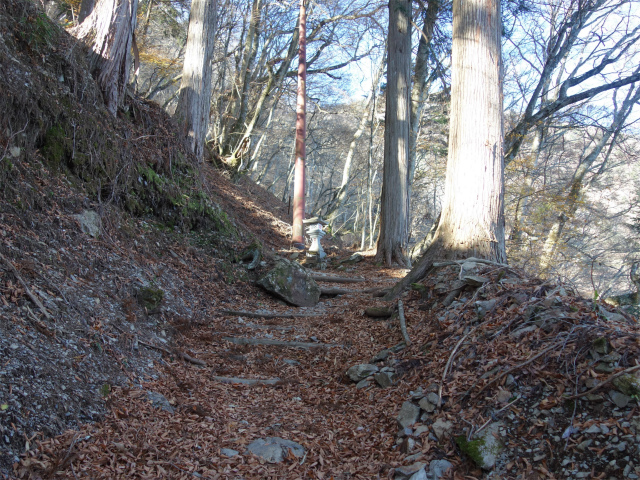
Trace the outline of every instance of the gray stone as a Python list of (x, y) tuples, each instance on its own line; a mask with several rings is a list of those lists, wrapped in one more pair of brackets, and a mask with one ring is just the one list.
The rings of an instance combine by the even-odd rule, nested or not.
[(432, 403), (426, 398), (422, 398), (419, 402), (419, 405), (421, 409), (428, 413), (431, 413), (435, 411), (436, 407), (436, 405)]
[(523, 327), (516, 330), (508, 334), (513, 340), (518, 340), (522, 337), (528, 333), (535, 331), (539, 328), (538, 327), (534, 325), (530, 325), (530, 326)]
[(395, 469), (395, 480), (427, 480), (425, 468), (425, 464), (421, 462), (416, 462), (411, 465), (399, 467)]
[(467, 453), (478, 466), (484, 470), (490, 470), (494, 467), (498, 456), (504, 448), (504, 444), (500, 435), (500, 432), (503, 427), (502, 422), (495, 422), (491, 424), (474, 439), (470, 442), (463, 436), (456, 438), (456, 441), (463, 452)]
[(488, 282), (489, 282), (489, 278), (477, 275), (467, 275), (463, 277), (464, 282), (468, 285), (475, 287), (479, 287)]
[(626, 323), (626, 318), (621, 314), (614, 312), (610, 312), (604, 309), (601, 309), (600, 311), (607, 321), (612, 322)]
[(454, 425), (450, 422), (440, 418), (434, 422), (431, 428), (438, 440), (441, 440), (447, 436), (450, 432)]
[(281, 463), (287, 456), (290, 451), (295, 457), (302, 457), (306, 451), (302, 446), (295, 442), (277, 437), (268, 437), (264, 439), (258, 439), (249, 444), (247, 448), (247, 451), (261, 457), (269, 463)]
[(592, 394), (586, 394), (585, 397), (588, 401), (596, 403), (596, 402), (600, 402), (604, 400), (604, 398), (602, 395)]
[(515, 378), (512, 374), (508, 374), (505, 381), (505, 386), (507, 386), (507, 387), (512, 385), (515, 384)]
[(389, 387), (394, 384), (393, 383), (393, 374), (392, 374), (388, 372), (381, 372), (374, 374), (374, 380), (377, 382), (380, 387), (385, 388)]
[(413, 431), (410, 427), (406, 427), (402, 429), (401, 428), (397, 435), (400, 438), (405, 438), (405, 437), (413, 435)]
[(297, 263), (282, 259), (276, 263), (275, 267), (266, 273), (257, 283), (268, 291), (291, 304), (302, 307), (309, 307), (314, 306), (318, 303), (320, 296), (320, 288), (303, 267)]
[(507, 390), (499, 390), (497, 397), (498, 402), (503, 403), (508, 403), (512, 396), (511, 392)]
[(609, 396), (615, 405), (620, 408), (624, 408), (628, 405), (632, 398), (624, 394), (614, 390), (613, 390), (609, 392)]
[(392, 351), (388, 349), (385, 349), (379, 352), (372, 358), (370, 363), (374, 363), (386, 360)]
[(147, 399), (152, 403), (153, 407), (161, 409), (170, 413), (174, 413), (175, 409), (163, 395), (159, 393), (150, 391), (147, 394)]
[(227, 448), (222, 448), (220, 452), (221, 454), (226, 456), (229, 457), (233, 457), (239, 455), (239, 452), (235, 450)]
[(591, 425), (590, 427), (583, 431), (583, 433), (593, 434), (597, 434), (602, 433), (602, 432), (601, 428), (596, 425)]
[(588, 439), (578, 444), (577, 448), (582, 451), (586, 451), (589, 446), (593, 443), (593, 439)]
[(356, 389), (361, 389), (369, 387), (371, 384), (372, 383), (370, 379), (366, 378), (357, 383), (356, 385)]
[(470, 261), (466, 261), (461, 265), (460, 270), (460, 276), (463, 277), (477, 273), (477, 269), (478, 267), (476, 262)]
[(417, 422), (420, 414), (420, 408), (411, 402), (409, 401), (405, 401), (402, 406), (400, 411), (397, 417), (397, 422), (400, 428), (410, 427)]
[(347, 370), (346, 374), (352, 381), (357, 382), (366, 378), (373, 374), (378, 372), (379, 368), (375, 365), (369, 364), (359, 364), (351, 367)]
[(341, 264), (355, 264), (360, 262), (364, 260), (364, 258), (361, 254), (357, 253), (355, 253), (352, 255), (347, 259), (340, 261)]
[[(486, 314), (494, 308), (497, 302), (497, 298), (485, 301), (479, 301), (475, 302), (475, 307), (478, 318), (480, 319), (484, 318)], [(464, 277), (467, 278), (469, 277)]]
[(615, 387), (622, 393), (629, 396), (640, 396), (640, 378), (632, 374), (624, 374), (619, 377), (615, 378), (612, 382)]
[(421, 425), (416, 428), (413, 434), (416, 437), (422, 436), (421, 435), (429, 432), (429, 427), (425, 426), (426, 425)]
[(432, 461), (429, 465), (429, 473), (432, 480), (438, 480), (445, 475), (448, 470), (453, 467), (452, 463), (444, 459), (441, 459)]
[(435, 405), (436, 407), (440, 405), (440, 398), (438, 394), (434, 392), (431, 392), (427, 394), (426, 399), (431, 403)]
[(415, 446), (415, 441), (413, 438), (409, 437), (405, 437), (400, 446), (400, 451), (405, 454), (409, 454), (414, 450)]
[(102, 227), (101, 220), (100, 216), (94, 211), (90, 210), (85, 210), (81, 213), (73, 216), (79, 223), (81, 230), (88, 235), (92, 237), (96, 238), (100, 235)]

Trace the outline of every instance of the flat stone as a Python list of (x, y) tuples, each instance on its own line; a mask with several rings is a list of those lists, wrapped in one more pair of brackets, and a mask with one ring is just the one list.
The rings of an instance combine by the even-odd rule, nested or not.
[(495, 465), (498, 456), (504, 448), (504, 444), (500, 433), (503, 428), (502, 422), (493, 422), (474, 439), (468, 442), (465, 436), (460, 436), (456, 438), (456, 442), (462, 451), (469, 456), (478, 466), (484, 470), (491, 470)]
[(440, 403), (440, 398), (438, 394), (434, 392), (431, 392), (426, 395), (426, 399), (437, 407)]
[(444, 459), (434, 460), (434, 461), (430, 462), (429, 467), (429, 471), (431, 480), (438, 480), (444, 476), (449, 469), (453, 467), (452, 463)]
[(467, 275), (463, 277), (464, 282), (468, 285), (476, 287), (479, 287), (488, 282), (489, 282), (489, 278), (477, 275)]
[(601, 428), (596, 425), (591, 425), (590, 427), (583, 431), (583, 433), (592, 434), (598, 434), (602, 433), (602, 432)]
[(153, 407), (161, 409), (170, 413), (174, 413), (175, 409), (163, 395), (159, 393), (150, 391), (147, 394), (147, 399), (151, 402)]
[(269, 463), (280, 463), (287, 457), (290, 451), (295, 457), (301, 457), (304, 455), (305, 451), (304, 447), (295, 442), (277, 437), (268, 437), (264, 439), (258, 439), (249, 444), (246, 450), (262, 458)]
[(453, 425), (451, 422), (444, 420), (440, 418), (434, 422), (431, 428), (438, 440), (444, 439), (449, 433), (453, 427)]
[(503, 403), (503, 404), (508, 403), (512, 396), (511, 392), (507, 390), (500, 390), (498, 393), (497, 398), (498, 402)]
[(497, 302), (497, 298), (485, 301), (479, 301), (475, 302), (475, 307), (478, 318), (480, 319), (484, 318), (486, 314), (494, 308)]
[(226, 456), (229, 457), (233, 457), (239, 455), (239, 452), (235, 450), (227, 448), (222, 448), (220, 452), (221, 454)]
[(582, 451), (586, 451), (589, 446), (593, 443), (593, 439), (588, 439), (578, 444), (577, 448)]
[(375, 365), (369, 364), (359, 364), (351, 367), (347, 370), (346, 374), (352, 381), (357, 382), (362, 380), (378, 372), (379, 368)]
[(618, 408), (625, 408), (629, 403), (632, 399), (628, 396), (624, 394), (614, 390), (609, 392), (609, 397)]
[(393, 383), (393, 374), (392, 374), (388, 372), (381, 372), (374, 374), (374, 379), (381, 388), (385, 388), (389, 387), (394, 384)]
[(420, 408), (411, 402), (406, 400), (402, 405), (401, 409), (397, 417), (397, 421), (400, 428), (410, 427), (417, 422), (420, 414)]
[(386, 360), (392, 352), (388, 349), (384, 349), (379, 352), (371, 359), (370, 363), (374, 363)]
[(422, 425), (417, 427), (413, 433), (414, 436), (417, 437), (429, 432), (429, 427), (425, 426), (426, 425)]
[(632, 374), (624, 374), (619, 377), (615, 378), (612, 383), (616, 388), (618, 390), (622, 393), (629, 396), (640, 396), (640, 378)]
[(436, 405), (432, 403), (426, 398), (423, 398), (419, 400), (419, 405), (421, 409), (428, 413), (433, 413), (436, 409)]
[(425, 464), (421, 462), (416, 462), (408, 466), (399, 467), (395, 469), (395, 480), (427, 480), (425, 468)]
[(592, 394), (586, 394), (585, 397), (588, 401), (596, 403), (596, 402), (600, 402), (604, 401), (604, 397), (602, 395)]
[(356, 385), (356, 389), (361, 389), (369, 387), (372, 383), (370, 379), (366, 378), (357, 383)]
[(73, 215), (80, 225), (81, 231), (90, 236), (96, 238), (100, 235), (102, 227), (101, 220), (100, 216), (95, 211), (89, 210), (85, 210), (77, 215)]

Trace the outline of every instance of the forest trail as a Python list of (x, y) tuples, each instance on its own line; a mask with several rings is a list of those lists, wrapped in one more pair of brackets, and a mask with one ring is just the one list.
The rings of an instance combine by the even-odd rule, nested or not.
[[(219, 249), (197, 237), (169, 232), (138, 218), (116, 228), (105, 226), (109, 241), (95, 240), (82, 233), (72, 215), (58, 215), (66, 234), (62, 265), (34, 240), (32, 228), (5, 213), (3, 229), (21, 242), (21, 249), (44, 266), (42, 276), (28, 279), (38, 292), (58, 290), (72, 320), (90, 312), (88, 330), (48, 336), (37, 329), (47, 322), (22, 319), (12, 303), (3, 312), (15, 312), (10, 324), (17, 331), (10, 365), (28, 372), (30, 363), (48, 362), (60, 371), (51, 389), (57, 392), (68, 388), (82, 396), (76, 411), (71, 397), (66, 405), (78, 418), (86, 408), (104, 409), (101, 414), (51, 439), (40, 435), (25, 436), (21, 448), (29, 450), (10, 470), (20, 478), (372, 479), (377, 478), (635, 478), (638, 424), (636, 400), (617, 391), (610, 379), (624, 371), (633, 369), (640, 350), (634, 321), (572, 294), (566, 288), (528, 278), (516, 269), (476, 264), (461, 283), (467, 264), (442, 266), (425, 279), (423, 287), (402, 297), (411, 346), (405, 349), (398, 319), (365, 316), (367, 307), (392, 308), (368, 292), (325, 297), (313, 308), (292, 308), (256, 286), (243, 265), (219, 259)], [(245, 232), (233, 250), (238, 251), (260, 238), (268, 259), (293, 256), (286, 243), (284, 209), (274, 197), (258, 198), (251, 184), (233, 185), (219, 176), (210, 184), (231, 219), (240, 219)], [(364, 280), (349, 284), (349, 290), (365, 291), (394, 283), (405, 271), (379, 267), (369, 255), (353, 266), (339, 263), (354, 252), (339, 248), (328, 239), (329, 273)], [(497, 435), (505, 447), (492, 468), (482, 471), (455, 439), (482, 431)], [(271, 463), (247, 451), (253, 441), (275, 437), (293, 442), (280, 463)], [(357, 386), (345, 373), (351, 366), (370, 363), (391, 374), (393, 384), (383, 389), (370, 378)], [(139, 299), (147, 284), (163, 291), (164, 297), (157, 307), (144, 307)], [(58, 358), (75, 344), (87, 346), (69, 367)], [(247, 345), (229, 340), (249, 338), (296, 344)], [(44, 293), (45, 305), (62, 327), (61, 309)], [(16, 388), (8, 397), (9, 413), (18, 420)], [(56, 233), (42, 229), (38, 237), (55, 248)], [(19, 386), (41, 403), (42, 389), (36, 381), (32, 390)], [(69, 276), (54, 286), (55, 271), (67, 268)], [(24, 260), (14, 259), (20, 272), (32, 276)], [(10, 300), (26, 307), (25, 291)], [(118, 366), (120, 377), (108, 371), (111, 364)], [(63, 261), (72, 251), (75, 264)], [(88, 304), (87, 293), (101, 301)], [(55, 352), (43, 358), (49, 344)], [(33, 408), (23, 399), (21, 409)]]

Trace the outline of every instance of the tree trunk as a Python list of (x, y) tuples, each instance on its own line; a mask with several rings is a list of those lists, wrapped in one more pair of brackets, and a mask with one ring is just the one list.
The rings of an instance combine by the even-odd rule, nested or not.
[(129, 76), (133, 35), (136, 25), (136, 16), (138, 4), (138, 0), (97, 0), (93, 8), (83, 22), (72, 30), (74, 36), (89, 46), (88, 62), (90, 70), (102, 92), (107, 110), (115, 117), (118, 107), (122, 104)]
[(380, 234), (378, 238), (376, 260), (381, 261), (388, 265), (395, 261), (401, 265), (407, 265), (405, 254), (408, 236), (409, 188), (409, 145), (411, 50), (411, 0), (391, 0), (389, 4), (389, 22), (387, 88), (385, 123), (383, 181), (381, 200)]
[(453, 7), (452, 93), (449, 153), (442, 213), (433, 243), (407, 276), (392, 288), (384, 299), (389, 300), (398, 296), (409, 284), (422, 278), (438, 258), (464, 258), (472, 256), (504, 263), (506, 259), (504, 234), (503, 151), (501, 53), (501, 33), (500, 4), (498, 0), (454, 0)]
[(203, 160), (205, 140), (209, 125), (212, 84), (212, 61), (214, 48), (216, 19), (216, 0), (192, 0), (182, 78), (177, 106), (174, 117), (182, 129), (192, 151), (199, 160)]

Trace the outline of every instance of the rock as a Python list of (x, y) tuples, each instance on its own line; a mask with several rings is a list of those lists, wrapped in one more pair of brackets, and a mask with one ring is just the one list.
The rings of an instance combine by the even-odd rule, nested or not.
[(409, 401), (405, 401), (402, 406), (400, 411), (397, 417), (397, 422), (400, 428), (403, 428), (411, 426), (416, 423), (419, 417), (420, 413), (420, 408), (411, 402)]
[(360, 262), (364, 260), (364, 258), (361, 254), (357, 253), (355, 253), (347, 259), (340, 261), (341, 264), (355, 264)]
[(613, 322), (626, 323), (627, 321), (624, 315), (614, 312), (610, 312), (603, 308), (600, 311), (601, 313), (605, 318), (608, 322)]
[(435, 405), (436, 407), (440, 405), (440, 398), (438, 394), (434, 392), (431, 392), (426, 395), (426, 399), (431, 403)]
[(466, 261), (461, 265), (460, 270), (460, 276), (463, 277), (472, 275), (478, 272), (477, 268), (478, 269), (477, 263), (472, 261)]
[(628, 373), (616, 378), (612, 381), (613, 385), (621, 392), (626, 395), (631, 396), (640, 396), (640, 378), (632, 374)]
[(436, 405), (432, 403), (426, 398), (422, 398), (419, 402), (419, 405), (421, 409), (428, 413), (431, 413), (435, 411), (436, 407)]
[(612, 373), (615, 369), (616, 367), (610, 363), (603, 362), (599, 362), (594, 369), (596, 372), (601, 373)]
[(578, 444), (577, 448), (582, 451), (586, 451), (589, 446), (593, 443), (593, 439), (588, 439)]
[(600, 337), (593, 341), (592, 346), (595, 351), (600, 354), (608, 354), (611, 350), (610, 344), (609, 343), (606, 337)]
[(347, 370), (346, 374), (352, 381), (357, 382), (366, 378), (373, 374), (378, 372), (379, 368), (375, 365), (369, 364), (359, 364), (351, 367)]
[(583, 433), (592, 434), (598, 434), (602, 433), (602, 432), (601, 428), (596, 425), (591, 425), (590, 427), (583, 431)]
[(175, 409), (163, 395), (159, 393), (150, 391), (147, 394), (147, 399), (152, 403), (153, 407), (161, 409), (170, 413), (174, 413)]
[(503, 403), (503, 404), (508, 403), (512, 396), (511, 392), (507, 390), (500, 390), (498, 393), (497, 398), (498, 402)]
[(405, 437), (413, 435), (414, 432), (413, 431), (410, 427), (406, 427), (402, 429), (401, 428), (397, 435), (400, 438), (405, 438)]
[(302, 457), (306, 451), (302, 446), (295, 442), (277, 437), (269, 437), (265, 439), (258, 439), (249, 444), (246, 451), (252, 453), (264, 459), (269, 463), (280, 463), (287, 457), (290, 451), (295, 457)]
[(538, 327), (534, 325), (530, 325), (530, 326), (523, 327), (514, 331), (508, 334), (510, 335), (508, 336), (515, 340), (519, 340), (520, 338), (528, 333), (535, 331), (539, 328)]
[(370, 379), (366, 378), (357, 383), (356, 385), (356, 389), (361, 389), (369, 387), (371, 384), (372, 383)]
[(494, 422), (481, 432), (477, 439), (468, 441), (464, 435), (456, 437), (456, 441), (462, 452), (469, 456), (478, 466), (484, 470), (491, 470), (495, 465), (497, 457), (504, 448), (500, 435), (500, 431), (503, 425), (502, 422)]
[(281, 258), (276, 264), (275, 267), (266, 273), (257, 283), (268, 291), (291, 304), (302, 307), (307, 307), (314, 306), (318, 303), (320, 296), (320, 288), (303, 267), (296, 263)]
[(235, 450), (227, 448), (222, 448), (220, 452), (221, 454), (226, 456), (229, 457), (233, 457), (239, 455), (239, 452)]
[(150, 311), (157, 309), (160, 305), (164, 297), (164, 291), (160, 289), (149, 286), (140, 288), (136, 293), (136, 298), (139, 304), (143, 307)]
[(370, 363), (374, 363), (386, 360), (391, 353), (392, 353), (390, 349), (384, 349), (376, 354), (371, 360)]
[(414, 436), (417, 437), (421, 436), (421, 435), (429, 432), (429, 427), (428, 427), (424, 425), (420, 425), (422, 426), (418, 426), (413, 433)]
[(408, 454), (409, 454), (414, 450), (415, 446), (415, 441), (413, 438), (409, 437), (405, 437), (401, 444), (400, 445), (400, 449), (401, 453)]
[[(489, 278), (477, 275), (467, 275), (463, 277), (464, 282), (468, 285), (469, 285), (473, 287), (479, 287), (488, 282), (489, 282)], [(491, 300), (495, 302), (497, 300)]]
[(450, 432), (453, 427), (453, 424), (440, 418), (434, 422), (431, 428), (438, 440), (443, 440)]
[(505, 381), (505, 386), (509, 387), (510, 386), (515, 384), (515, 378), (512, 374), (508, 374)]
[(631, 397), (617, 391), (613, 390), (609, 392), (609, 396), (615, 405), (619, 408), (624, 408), (628, 405), (631, 400)]
[(483, 319), (486, 314), (494, 308), (497, 302), (497, 298), (485, 301), (479, 301), (475, 302), (475, 306), (478, 319)]
[(385, 388), (389, 387), (389, 386), (393, 385), (393, 374), (392, 374), (388, 372), (382, 372), (374, 374), (374, 379), (378, 384), (380, 387)]
[(96, 238), (100, 235), (102, 227), (101, 220), (100, 216), (94, 211), (90, 210), (85, 210), (81, 213), (73, 216), (79, 223), (82, 232), (92, 237)]
[(421, 462), (417, 462), (411, 465), (400, 467), (395, 469), (395, 480), (427, 480), (425, 468), (425, 464)]
[(365, 309), (365, 315), (375, 318), (387, 318), (392, 316), (393, 312), (390, 308), (376, 307), (369, 307)]
[(449, 469), (453, 467), (452, 463), (444, 459), (441, 459), (432, 461), (429, 465), (429, 472), (431, 480), (438, 480), (444, 476)]

